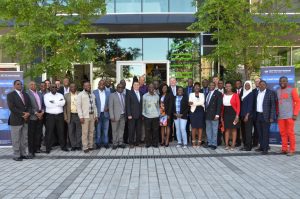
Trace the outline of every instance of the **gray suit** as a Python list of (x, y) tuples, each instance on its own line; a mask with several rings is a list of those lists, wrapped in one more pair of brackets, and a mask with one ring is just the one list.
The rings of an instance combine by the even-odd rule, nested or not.
[[(119, 94), (120, 93), (116, 92), (112, 94), (111, 94), (109, 98), (109, 113), (111, 121), (112, 126), (113, 144), (114, 145), (119, 145), (123, 144), (123, 138), (125, 123), (125, 97), (122, 92), (119, 96)], [(124, 102), (121, 102), (121, 98), (122, 100)]]
[[(71, 112), (71, 102), (72, 104), (71, 97), (71, 93), (68, 93), (64, 95), (66, 103), (65, 102), (64, 111), (64, 120), (67, 122), (68, 126), (68, 136), (70, 140), (71, 147), (74, 148), (80, 148), (81, 146), (82, 132), (82, 128), (79, 117), (77, 112)], [(75, 101), (74, 105), (77, 109), (77, 99), (75, 99)], [(76, 92), (76, 96), (78, 96), (78, 92)]]

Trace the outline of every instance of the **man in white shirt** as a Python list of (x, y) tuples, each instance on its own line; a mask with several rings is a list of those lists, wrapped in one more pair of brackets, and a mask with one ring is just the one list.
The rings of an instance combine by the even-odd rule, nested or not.
[(223, 94), (224, 94), (224, 82), (222, 80), (218, 80), (218, 82), (216, 90), (217, 90)]
[(98, 120), (96, 132), (96, 145), (99, 150), (101, 144), (103, 144), (106, 149), (110, 148), (109, 147), (109, 139), (108, 135), (109, 125), (109, 103), (108, 105), (109, 100), (110, 92), (105, 90), (105, 82), (104, 80), (100, 80), (98, 84), (98, 89), (94, 90), (93, 92), (95, 96), (96, 105), (98, 114)]
[(65, 104), (65, 100), (63, 95), (57, 92), (57, 87), (55, 84), (51, 84), (49, 93), (45, 94), (44, 98), (44, 102), (46, 109), (46, 115), (47, 113), (46, 120), (46, 129), (47, 127), (46, 134), (46, 153), (50, 153), (51, 149), (52, 141), (52, 137), (54, 134), (56, 129), (59, 144), (62, 150), (65, 151), (69, 151), (66, 146), (65, 140), (64, 137), (64, 119), (63, 108)]

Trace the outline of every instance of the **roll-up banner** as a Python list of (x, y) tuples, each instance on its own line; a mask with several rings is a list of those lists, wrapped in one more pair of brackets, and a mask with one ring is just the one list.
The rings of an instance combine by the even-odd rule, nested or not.
[(14, 90), (13, 83), (16, 80), (21, 80), (23, 83), (23, 72), (9, 71), (0, 71), (0, 147), (8, 146), (12, 146), (10, 127), (8, 124), (8, 120), (10, 112), (8, 108), (7, 99), (7, 94)]
[[(265, 67), (261, 67), (261, 79), (267, 82), (267, 85), (269, 89), (274, 91), (276, 96), (276, 90), (280, 88), (279, 83), (279, 81), (280, 77), (285, 76), (288, 78), (289, 86), (294, 87), (295, 85), (295, 67), (293, 66), (267, 66)], [(270, 144), (274, 144), (281, 145), (281, 139), (279, 131), (278, 125), (279, 124), (275, 123), (271, 125), (269, 137), (269, 142)]]

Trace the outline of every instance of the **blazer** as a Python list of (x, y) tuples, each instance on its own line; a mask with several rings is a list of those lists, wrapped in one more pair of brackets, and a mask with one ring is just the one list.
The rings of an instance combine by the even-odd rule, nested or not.
[(189, 96), (189, 102), (193, 102), (193, 105), (191, 105), (190, 111), (193, 113), (196, 109), (197, 106), (201, 106), (205, 107), (205, 97), (203, 93), (199, 93), (199, 97), (198, 99), (195, 95), (195, 93), (191, 93)]
[(170, 87), (169, 85), (170, 93), (173, 97), (176, 96), (178, 88), (178, 86), (176, 86), (176, 94), (174, 96), (172, 89), (171, 85)]
[[(189, 89), (188, 85), (185, 89), (184, 87), (184, 95), (188, 98), (189, 98), (188, 87)], [(192, 92), (190, 93), (193, 93), (194, 92), (194, 88), (192, 86)]]
[(200, 92), (201, 93), (203, 93), (205, 97), (205, 100), (209, 92), (209, 88), (207, 86), (206, 90), (207, 88), (206, 93), (203, 87), (202, 89), (201, 87)]
[[(276, 99), (275, 94), (272, 90), (268, 89), (266, 89), (266, 92), (263, 101), (263, 112), (264, 120), (267, 122), (271, 121), (269, 120), (271, 119), (275, 120), (276, 118)], [(255, 114), (256, 112), (257, 99), (258, 91), (257, 93), (257, 94), (254, 101), (255, 101)], [(256, 117), (255, 118), (256, 120)]]
[(221, 115), (221, 113), (223, 101), (223, 97), (222, 93), (216, 90), (214, 90), (214, 91), (210, 97), (210, 99), (209, 104), (206, 104), (205, 115), (206, 120), (214, 120), (216, 115), (222, 116)]
[[(109, 97), (109, 111), (110, 119), (115, 119), (113, 120), (119, 121), (120, 119), (121, 114), (123, 111), (125, 115), (126, 106), (125, 97), (124, 95), (124, 110), (122, 110), (122, 105), (119, 97), (118, 92), (113, 92)], [(121, 94), (123, 95), (123, 93)]]
[(38, 95), (40, 99), (41, 110), (39, 110), (39, 108), (34, 95), (32, 92), (33, 91), (28, 90), (27, 93), (29, 97), (31, 105), (30, 120), (36, 120), (38, 119), (36, 115), (34, 114), (40, 111), (43, 111), (44, 111), (45, 107), (43, 101), (43, 97), (41, 93), (39, 92), (37, 92)]
[(28, 94), (22, 91), (24, 97), (25, 105), (24, 104), (21, 98), (16, 91), (11, 91), (7, 96), (7, 101), (10, 112), (10, 115), (8, 121), (8, 125), (15, 126), (20, 126), (24, 124), (25, 122), (24, 118), (22, 116), (24, 115), (23, 112), (31, 112), (31, 103)]
[[(92, 92), (94, 93), (96, 100), (96, 104), (98, 115), (98, 117), (100, 117), (101, 111), (101, 103), (104, 103), (102, 102), (101, 102), (99, 93), (99, 89), (97, 89)], [(109, 97), (111, 93), (105, 89), (104, 88), (106, 97), (104, 104), (105, 102), (105, 107), (103, 108), (108, 109), (109, 107)], [(107, 112), (104, 111), (104, 116), (105, 118), (109, 119), (109, 111), (105, 111)]]
[[(84, 91), (83, 91), (79, 93), (77, 97), (77, 110), (79, 118), (89, 118), (90, 114), (89, 113), (90, 102), (88, 94)], [(96, 118), (98, 115), (95, 99), (95, 96), (92, 92), (91, 95), (93, 99), (93, 103), (94, 117)]]
[[(64, 95), (66, 103), (65, 102), (64, 111), (64, 118), (67, 123), (70, 123), (71, 113), (71, 93), (68, 93)], [(76, 91), (77, 96), (80, 93)], [(77, 106), (76, 107), (77, 109)]]
[(248, 113), (250, 118), (251, 117), (253, 116), (253, 107), (254, 99), (253, 95), (254, 96), (253, 92), (249, 93), (241, 102), (241, 110), (240, 115), (241, 117), (245, 117)]
[[(173, 94), (169, 93), (167, 93), (164, 99), (163, 104), (164, 102), (165, 111), (166, 115), (171, 116), (172, 116), (173, 100), (174, 96), (173, 98)], [(162, 94), (159, 99), (159, 103), (161, 103)]]
[(132, 116), (133, 119), (138, 119), (142, 117), (142, 111), (143, 99), (141, 91), (140, 93), (140, 102), (139, 102), (134, 90), (129, 91), (131, 92), (126, 93), (126, 115), (128, 116)]
[[(180, 110), (180, 114), (182, 114), (181, 120), (182, 119), (188, 119), (188, 113), (190, 108), (188, 102), (188, 97), (185, 95), (183, 95), (183, 97), (181, 101)], [(176, 119), (178, 118), (175, 116), (176, 112), (176, 97), (174, 97), (173, 99), (172, 112), (175, 120)]]

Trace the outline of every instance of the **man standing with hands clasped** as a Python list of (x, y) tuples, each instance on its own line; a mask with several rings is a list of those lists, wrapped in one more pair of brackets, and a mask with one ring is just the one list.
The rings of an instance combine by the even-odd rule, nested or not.
[(124, 88), (122, 84), (119, 83), (117, 86), (117, 92), (114, 93), (110, 95), (109, 100), (109, 113), (112, 125), (113, 146), (113, 150), (114, 149), (118, 148), (116, 147), (125, 148), (125, 146), (123, 143), (123, 138), (125, 123), (125, 96), (123, 93)]
[[(294, 155), (296, 149), (295, 130), (294, 132), (295, 123), (299, 110), (299, 98), (298, 96), (297, 89), (295, 88), (288, 87), (288, 78), (284, 76), (282, 76), (279, 81), (280, 87), (277, 91), (278, 103), (278, 111), (279, 109), (278, 118), (278, 123), (281, 137), (282, 141), (282, 147), (281, 152), (290, 156)], [(288, 141), (290, 143), (289, 152), (288, 149)]]
[(15, 90), (8, 94), (7, 97), (7, 101), (10, 112), (11, 112), (9, 118), (8, 123), (11, 127), (11, 133), (14, 156), (13, 160), (17, 161), (21, 161), (24, 159), (31, 159), (32, 157), (31, 156), (27, 156), (27, 147), (28, 123), (27, 125), (30, 115), (30, 113), (31, 105), (29, 97), (26, 93), (22, 91), (22, 83), (20, 80), (16, 80), (15, 82), (14, 80), (14, 88)]

